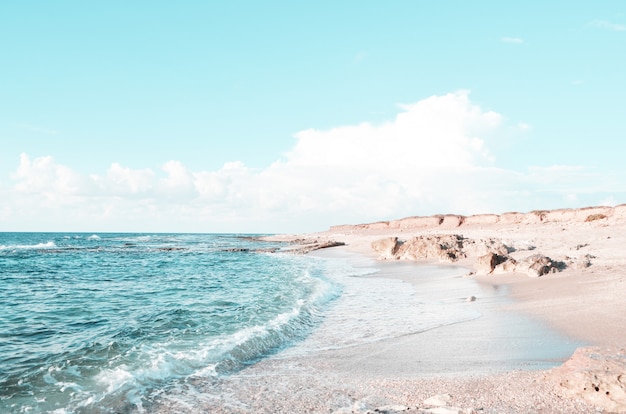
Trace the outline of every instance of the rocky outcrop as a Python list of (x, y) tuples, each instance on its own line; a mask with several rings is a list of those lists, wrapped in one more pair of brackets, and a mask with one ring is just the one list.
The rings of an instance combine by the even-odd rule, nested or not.
[(491, 253), (499, 255), (506, 255), (510, 249), (498, 239), (489, 239), (479, 240), (469, 239), (457, 234), (443, 234), (441, 235), (424, 235), (411, 238), (405, 241), (401, 241), (396, 236), (377, 240), (371, 243), (372, 247), (378, 254), (380, 260), (426, 260), (431, 261), (454, 262), (464, 258), (480, 256)]
[(346, 243), (330, 240), (306, 239), (297, 239), (292, 242), (292, 246), (286, 248), (280, 249), (280, 252), (290, 253), (297, 254), (305, 254), (315, 250), (318, 250), (333, 247), (342, 246)]
[(475, 273), (479, 275), (483, 275), (492, 274), (498, 266), (502, 264), (507, 262), (516, 264), (515, 260), (505, 255), (501, 255), (491, 252), (484, 255), (478, 257), (474, 263)]
[(425, 261), (454, 262), (467, 258), (474, 259), (475, 275), (485, 275), (516, 272), (525, 274), (531, 277), (539, 277), (549, 273), (555, 273), (566, 267), (566, 263), (554, 260), (542, 254), (533, 254), (522, 260), (516, 260), (508, 254), (515, 249), (504, 244), (501, 240), (493, 238), (476, 240), (466, 238), (459, 234), (423, 235), (403, 241), (394, 236), (373, 241), (371, 245), (380, 260), (402, 260)]
[(549, 273), (557, 273), (562, 265), (554, 261), (548, 257), (541, 254), (535, 254), (528, 257), (516, 265), (516, 271), (521, 273), (518, 269), (522, 270), (526, 274), (531, 277), (539, 277)]
[(600, 409), (610, 412), (626, 412), (626, 350), (622, 348), (609, 348), (591, 347), (577, 349), (573, 356), (563, 365), (547, 372), (546, 379), (554, 383), (558, 392), (567, 397), (584, 399)]
[(329, 231), (348, 233), (354, 231), (375, 231), (391, 229), (419, 229), (436, 228), (447, 229), (471, 226), (485, 226), (497, 224), (513, 225), (518, 224), (567, 223), (610, 223), (626, 221), (626, 203), (613, 207), (599, 206), (574, 209), (537, 210), (526, 213), (510, 212), (498, 215), (494, 214), (482, 214), (467, 216), (450, 214), (446, 215), (422, 216), (414, 216), (391, 221), (387, 221), (365, 224), (333, 226)]
[(375, 252), (379, 253), (379, 258), (385, 260), (393, 259), (400, 245), (397, 237), (390, 237), (388, 238), (380, 239), (372, 242), (371, 246)]
[(549, 273), (556, 273), (565, 267), (565, 263), (555, 261), (548, 257), (541, 254), (534, 254), (520, 261), (518, 261), (507, 255), (500, 255), (493, 253), (489, 253), (486, 255), (478, 257), (474, 265), (475, 269), (475, 274), (479, 275), (483, 275), (505, 273), (520, 273), (525, 274), (531, 277), (539, 277)]
[(402, 260), (433, 260), (445, 262), (454, 262), (467, 256), (463, 248), (464, 240), (463, 236), (457, 235), (425, 235), (412, 238), (401, 244), (397, 247), (394, 258)]

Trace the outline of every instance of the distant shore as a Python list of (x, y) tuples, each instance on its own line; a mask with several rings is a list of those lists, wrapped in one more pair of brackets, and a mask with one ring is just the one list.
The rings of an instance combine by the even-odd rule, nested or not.
[[(485, 401), (484, 412), (526, 412), (533, 407), (540, 412), (586, 412), (597, 409), (606, 412), (626, 412), (626, 383), (621, 376), (626, 374), (626, 253), (626, 204), (613, 207), (595, 207), (522, 213), (490, 214), (472, 216), (446, 215), (415, 217), (376, 223), (334, 226), (327, 231), (312, 234), (273, 236), (272, 240), (290, 241), (299, 246), (315, 244), (323, 247), (344, 244), (342, 248), (381, 260), (432, 263), (453, 263), (473, 270), (466, 277), (486, 286), (507, 286), (513, 301), (505, 305), (505, 309), (536, 318), (565, 335), (592, 346), (579, 349), (572, 359), (559, 368), (536, 372), (514, 372), (484, 376), (479, 379), (416, 380), (390, 379), (396, 391), (406, 386), (429, 388), (426, 384), (435, 381), (437, 386), (430, 384), (431, 389), (457, 395), (452, 401), (441, 402), (442, 406), (466, 404), (463, 412), (471, 412), (467, 405), (474, 401)], [(497, 399), (488, 387), (498, 383), (496, 388), (513, 395)], [(422, 404), (420, 410), (407, 398), (406, 407), (421, 413), (433, 406)], [(522, 387), (512, 384), (503, 390), (500, 381), (518, 382)], [(503, 411), (513, 400), (522, 404)], [(467, 393), (466, 387), (484, 390)], [(467, 299), (481, 301), (481, 296)]]

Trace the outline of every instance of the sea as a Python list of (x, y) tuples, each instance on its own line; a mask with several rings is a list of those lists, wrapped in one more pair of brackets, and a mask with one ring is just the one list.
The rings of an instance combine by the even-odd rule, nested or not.
[[(163, 400), (175, 398), (198, 383), (210, 384), (211, 380), (230, 377), (263, 360), (284, 354), (303, 355), (387, 339), (473, 319), (481, 316), (461, 301), (430, 302), (416, 294), (411, 285), (398, 280), (376, 278), (376, 264), (347, 257), (292, 254), (288, 244), (261, 241), (257, 235), (232, 234), (0, 233), (0, 413), (94, 413), (149, 412)], [(450, 272), (449, 268), (431, 267), (428, 272)]]

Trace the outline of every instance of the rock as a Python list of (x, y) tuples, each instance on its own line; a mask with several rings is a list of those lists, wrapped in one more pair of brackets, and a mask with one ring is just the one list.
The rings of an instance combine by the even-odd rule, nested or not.
[(403, 242), (396, 237), (390, 237), (374, 241), (371, 245), (382, 260), (396, 259), (403, 260), (436, 260), (446, 262), (455, 262), (463, 258), (493, 254), (497, 255), (497, 264), (504, 260), (499, 256), (508, 257), (509, 248), (498, 239), (474, 240), (465, 238), (461, 235), (455, 234), (445, 234), (443, 235), (424, 235), (412, 238)]
[(399, 405), (389, 405), (387, 406), (379, 407), (374, 410), (374, 413), (387, 414), (393, 414), (405, 412), (409, 410), (410, 408), (405, 406)]
[(595, 258), (595, 256), (588, 254), (585, 255), (579, 258), (573, 263), (573, 267), (577, 269), (582, 269), (590, 267), (592, 264), (591, 259)]
[(478, 299), (474, 296), (470, 296), (466, 298), (466, 302), (473, 302), (477, 300)]
[(445, 406), (449, 404), (452, 400), (452, 396), (449, 394), (440, 394), (428, 398), (422, 402), (424, 405), (435, 406)]
[(517, 271), (517, 264), (518, 264), (516, 260), (510, 257), (509, 256), (508, 260), (502, 262), (497, 265), (492, 273), (497, 274), (508, 273), (512, 273)]
[(505, 256), (514, 249), (504, 244), (501, 240), (493, 238), (489, 238), (487, 239), (480, 239), (476, 240), (470, 239), (464, 239), (463, 247), (468, 257), (469, 256), (481, 256), (490, 253), (494, 253), (498, 255)]
[(573, 398), (583, 398), (600, 409), (610, 412), (626, 412), (626, 349), (615, 347), (611, 348), (590, 347), (577, 349), (571, 358), (561, 366), (548, 371), (546, 379), (556, 384), (556, 390), (565, 396)]
[(474, 266), (476, 270), (476, 274), (481, 275), (485, 275), (493, 273), (497, 266), (509, 260), (509, 256), (504, 256), (494, 253), (488, 253), (484, 255), (477, 258)]
[(401, 259), (416, 260), (436, 260), (440, 261), (453, 262), (465, 257), (465, 255), (462, 249), (463, 245), (463, 236), (457, 235), (426, 235), (415, 237), (407, 241), (398, 248), (397, 257)]
[[(555, 273), (566, 267), (565, 262), (557, 261), (541, 254), (534, 254), (519, 262), (509, 256), (509, 252), (516, 250), (497, 239), (486, 239), (472, 240), (457, 234), (445, 234), (443, 235), (424, 235), (415, 237), (403, 242), (396, 237), (390, 237), (374, 241), (371, 245), (382, 260), (404, 260), (454, 262), (467, 257), (477, 257), (474, 266), (476, 275), (484, 275), (515, 272), (524, 273), (532, 277), (539, 277), (549, 273)], [(590, 265), (590, 256), (583, 259), (576, 267), (581, 268)]]
[(488, 254), (481, 256), (477, 258), (474, 264), (475, 272), (478, 275), (486, 275), (492, 273), (496, 265), (496, 257), (498, 256), (493, 253), (488, 253)]
[(516, 266), (517, 271), (526, 273), (529, 277), (539, 277), (549, 273), (554, 273), (560, 270), (557, 263), (553, 262), (549, 257), (539, 254), (535, 254), (528, 257), (521, 262)]
[(380, 259), (394, 259), (400, 245), (397, 237), (391, 237), (383, 239), (377, 240), (371, 243), (371, 248), (379, 254)]
[(282, 252), (296, 254), (306, 254), (312, 251), (334, 247), (343, 246), (346, 244), (343, 242), (339, 242), (331, 240), (324, 241), (320, 241), (315, 239), (316, 240), (298, 240), (294, 241), (295, 246), (291, 247), (287, 249), (281, 250)]

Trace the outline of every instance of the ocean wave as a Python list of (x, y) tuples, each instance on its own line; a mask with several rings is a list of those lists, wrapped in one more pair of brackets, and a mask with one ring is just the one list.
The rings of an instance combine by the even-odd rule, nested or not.
[(39, 250), (46, 249), (50, 249), (57, 248), (57, 245), (53, 241), (49, 241), (45, 243), (39, 243), (31, 245), (0, 245), (0, 250), (27, 250), (36, 249), (34, 250), (41, 249)]
[[(257, 248), (253, 242), (206, 235), (161, 235), (103, 234), (98, 242), (90, 241), (88, 232), (76, 242), (72, 234), (60, 234), (53, 239), (44, 234), (12, 236), (1, 241), (0, 248), (9, 251), (2, 256), (19, 256), (20, 265), (3, 268), (12, 291), (11, 300), (0, 307), (15, 326), (38, 327), (24, 331), (10, 330), (11, 344), (0, 344), (0, 348), (6, 356), (0, 360), (7, 368), (0, 377), (0, 412), (14, 412), (17, 406), (35, 412), (50, 412), (57, 409), (69, 412), (139, 412), (164, 391), (186, 385), (199, 377), (211, 379), (226, 376), (295, 344), (308, 336), (321, 322), (329, 303), (339, 295), (339, 287), (325, 276), (325, 266), (314, 258), (285, 255), (223, 253), (210, 250), (228, 245)], [(162, 249), (171, 247), (175, 249), (196, 249), (203, 254), (174, 254)], [(31, 308), (30, 298), (35, 292), (41, 305), (38, 312), (21, 312)], [(32, 277), (31, 269), (47, 276), (43, 278)], [(28, 390), (36, 390), (44, 399), (34, 398)]]

